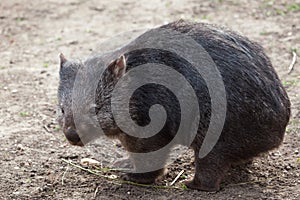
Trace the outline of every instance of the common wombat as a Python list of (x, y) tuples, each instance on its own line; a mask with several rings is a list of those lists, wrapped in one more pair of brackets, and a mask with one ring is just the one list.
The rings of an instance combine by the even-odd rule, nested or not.
[[(212, 58), (221, 74), (225, 86), (227, 102), (226, 118), (222, 133), (217, 143), (208, 155), (200, 159), (198, 154), (207, 130), (211, 114), (211, 103), (209, 93), (203, 78), (193, 70), (191, 64), (184, 59), (164, 50), (154, 49), (141, 49), (127, 52), (109, 65), (98, 84), (95, 101), (96, 105), (96, 113), (101, 126), (107, 136), (119, 139), (124, 147), (130, 152), (147, 152), (156, 150), (164, 146), (173, 139), (180, 123), (180, 108), (178, 100), (167, 88), (154, 84), (145, 85), (135, 92), (130, 101), (130, 113), (134, 122), (141, 126), (147, 125), (150, 121), (148, 113), (150, 107), (155, 104), (160, 104), (165, 108), (167, 115), (167, 120), (162, 130), (156, 135), (146, 139), (133, 137), (125, 133), (117, 126), (111, 113), (111, 95), (114, 88), (119, 79), (132, 69), (146, 63), (160, 63), (172, 67), (184, 76), (194, 88), (198, 99), (200, 112), (200, 120), (197, 134), (190, 146), (195, 151), (195, 167), (196, 171), (193, 180), (186, 182), (187, 187), (201, 190), (212, 191), (219, 190), (220, 182), (232, 164), (251, 159), (261, 153), (276, 148), (281, 144), (290, 115), (290, 101), (269, 59), (265, 54), (261, 46), (234, 32), (212, 25), (201, 23), (189, 23), (181, 20), (159, 27), (178, 31), (191, 37), (205, 49)], [(72, 91), (77, 69), (86, 67), (84, 63), (66, 60), (61, 53), (60, 80), (58, 94), (60, 115), (59, 122), (67, 139), (74, 145), (83, 145), (76, 131), (72, 111)], [(142, 183), (153, 183), (157, 177), (163, 173), (163, 168), (155, 171), (144, 173), (128, 173), (124, 179)]]

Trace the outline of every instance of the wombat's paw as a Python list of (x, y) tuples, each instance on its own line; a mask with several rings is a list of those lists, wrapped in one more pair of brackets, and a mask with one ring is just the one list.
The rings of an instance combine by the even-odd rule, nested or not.
[(190, 180), (192, 181), (185, 181), (184, 183), (187, 187), (191, 189), (195, 189), (199, 190), (206, 191), (210, 192), (219, 191), (220, 189), (219, 185), (211, 185), (207, 186), (200, 183), (195, 183), (194, 180)]
[(143, 176), (143, 174), (136, 174), (132, 173), (129, 173), (121, 175), (121, 177), (123, 180), (137, 183), (144, 184), (151, 184), (155, 182), (155, 178)]
[(126, 170), (131, 170), (133, 169), (133, 165), (130, 159), (128, 158), (122, 158), (124, 159), (119, 159), (113, 163), (113, 167), (118, 169), (128, 171)]

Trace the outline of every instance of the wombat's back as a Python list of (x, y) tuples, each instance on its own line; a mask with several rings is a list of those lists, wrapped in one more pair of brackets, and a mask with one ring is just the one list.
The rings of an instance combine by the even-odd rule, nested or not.
[[(265, 54), (262, 47), (256, 43), (231, 31), (222, 28), (207, 24), (197, 23), (188, 23), (183, 21), (179, 21), (159, 27), (171, 29), (189, 35), (206, 50), (216, 65), (221, 74), (225, 86), (227, 103), (227, 109), (226, 118), (223, 131), (215, 149), (236, 161), (250, 158), (262, 152), (275, 148), (282, 142), (284, 134), (290, 115), (290, 102), (286, 93), (269, 59)], [(209, 94), (205, 83), (201, 76), (197, 75), (190, 65), (183, 59), (177, 57), (171, 53), (162, 50), (147, 49), (128, 52), (128, 70), (142, 64), (153, 62), (160, 63), (171, 66), (185, 76), (196, 91), (199, 102), (201, 121), (197, 136), (191, 146), (195, 149), (199, 149), (202, 144), (203, 139), (208, 127), (211, 114), (211, 105)], [(131, 98), (137, 102), (144, 102), (146, 103), (131, 104), (132, 110), (137, 110), (133, 118), (141, 124), (145, 124), (149, 123), (149, 118), (142, 113), (148, 113), (149, 107), (155, 102), (161, 104), (166, 108), (167, 112), (170, 110), (164, 132), (171, 129), (171, 135), (177, 134), (172, 132), (178, 128), (180, 111), (175, 107), (178, 103), (174, 97), (169, 94), (164, 96), (165, 89), (156, 89), (148, 87), (136, 97)], [(152, 89), (157, 96), (150, 99), (147, 95)], [(162, 100), (157, 102), (157, 98)]]

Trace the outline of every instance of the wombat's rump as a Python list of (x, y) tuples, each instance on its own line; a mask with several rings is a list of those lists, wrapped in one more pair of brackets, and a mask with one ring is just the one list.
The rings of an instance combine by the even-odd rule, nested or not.
[[(117, 126), (112, 115), (110, 102), (112, 92), (119, 79), (132, 69), (146, 63), (158, 63), (171, 66), (185, 77), (195, 90), (198, 99), (200, 112), (200, 120), (197, 134), (190, 147), (195, 151), (195, 167), (196, 171), (193, 180), (186, 183), (188, 187), (208, 191), (218, 190), (221, 180), (232, 164), (253, 158), (259, 154), (277, 147), (281, 144), (290, 115), (290, 103), (287, 95), (269, 59), (264, 53), (261, 46), (234, 32), (208, 24), (198, 23), (189, 23), (181, 20), (159, 27), (174, 30), (191, 37), (207, 51), (219, 70), (225, 86), (227, 103), (227, 109), (224, 127), (220, 137), (213, 149), (206, 157), (200, 159), (198, 155), (209, 124), (211, 113), (211, 103), (209, 93), (204, 80), (184, 58), (180, 58), (172, 53), (163, 50), (153, 49), (141, 49), (127, 52), (108, 66), (99, 83), (96, 99), (96, 113), (101, 126), (107, 136), (119, 139), (125, 148), (130, 152), (148, 152), (156, 150), (167, 144), (176, 134), (180, 120), (180, 108), (178, 100), (167, 88), (154, 84), (147, 84), (135, 92), (130, 101), (130, 112), (132, 119), (139, 125), (143, 126), (148, 124), (150, 120), (148, 113), (150, 107), (156, 103), (164, 106), (168, 117), (164, 128), (155, 136), (146, 139), (136, 138), (121, 131)], [(61, 57), (60, 82), (58, 93), (59, 103), (61, 112), (59, 120), (65, 134), (72, 144), (82, 145), (76, 131), (71, 108), (71, 102), (72, 89), (77, 70), (86, 64), (68, 61)], [(124, 176), (125, 179), (143, 183), (153, 183), (157, 177), (162, 174), (163, 168), (155, 171), (146, 173), (130, 173)], [(141, 163), (132, 156), (133, 163), (137, 168)], [(167, 155), (162, 155), (161, 159), (166, 159)]]

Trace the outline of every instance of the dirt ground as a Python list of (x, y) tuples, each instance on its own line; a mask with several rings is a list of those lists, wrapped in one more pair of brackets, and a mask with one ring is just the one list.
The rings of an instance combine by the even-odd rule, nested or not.
[[(293, 57), (292, 51), (296, 52), (299, 61), (300, 53), (300, 1), (270, 0), (259, 1), (183, 0), (137, 0), (103, 0), (99, 1), (69, 0), (62, 1), (54, 0), (37, 1), (13, 0), (0, 0), (0, 7), (0, 131), (0, 199), (7, 199), (162, 199), (280, 199), (300, 199), (300, 162), (296, 162), (300, 157), (300, 61), (294, 65), (294, 71), (288, 75), (288, 69)], [(245, 165), (234, 167), (228, 174), (219, 192), (210, 193), (199, 191), (179, 189), (160, 189), (122, 184), (91, 174), (65, 163), (62, 159), (70, 160), (79, 165), (81, 158), (93, 157), (87, 149), (69, 145), (58, 126), (56, 120), (56, 89), (58, 85), (58, 55), (61, 51), (68, 57), (85, 59), (99, 42), (121, 32), (139, 28), (149, 28), (175, 20), (180, 18), (195, 21), (203, 21), (227, 26), (258, 42), (266, 49), (289, 94), (292, 104), (292, 115), (283, 144), (280, 148), (266, 154)], [(174, 186), (180, 187), (182, 181), (192, 175), (191, 159), (186, 155), (168, 167), (169, 171), (165, 178), (157, 184), (164, 185), (171, 182), (183, 168), (184, 172)], [(116, 173), (106, 173), (106, 174), (119, 175)]]

